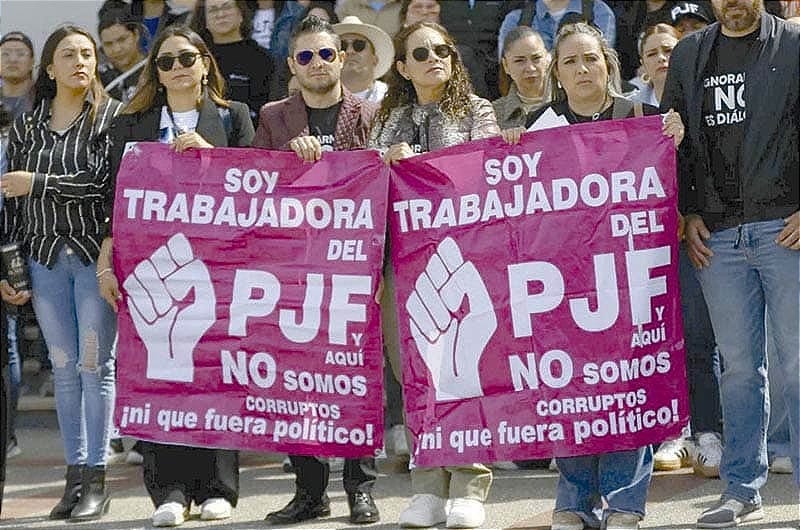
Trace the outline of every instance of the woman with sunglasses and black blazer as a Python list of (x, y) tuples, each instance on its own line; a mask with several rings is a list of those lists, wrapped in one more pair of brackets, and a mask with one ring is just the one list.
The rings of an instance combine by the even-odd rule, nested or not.
[[(394, 38), (395, 61), (389, 75), (389, 89), (378, 113), (370, 137), (369, 147), (385, 150), (384, 161), (391, 163), (418, 154), (501, 134), (490, 101), (475, 96), (467, 73), (456, 50), (453, 39), (441, 25), (428, 22), (418, 22), (401, 30)], [(411, 471), (413, 497), (409, 507), (400, 514), (399, 525), (409, 527), (427, 527), (446, 522), (449, 528), (474, 528), (482, 525), (485, 517), (483, 504), (487, 497), (492, 478), (491, 469), (477, 463), (472, 465), (435, 468), (414, 467)], [(384, 325), (384, 341), (395, 374), (400, 381), (396, 317), (394, 313), (393, 275), (390, 267), (386, 267), (382, 321)]]
[[(223, 100), (224, 82), (217, 66), (202, 39), (191, 30), (181, 27), (169, 27), (157, 37), (142, 73), (138, 90), (122, 113), (113, 123), (110, 131), (112, 144), (112, 176), (116, 175), (126, 142), (143, 141), (169, 143), (179, 152), (193, 148), (248, 147), (255, 134), (246, 104)], [(192, 501), (201, 507), (200, 519), (211, 520), (228, 518), (237, 502), (239, 485), (238, 451), (177, 446), (155, 443), (145, 443), (143, 449), (144, 463), (143, 470), (145, 485), (156, 508), (151, 520), (154, 526), (176, 526), (185, 521)], [(98, 261), (98, 280), (101, 294), (116, 312), (119, 298), (118, 280), (113, 272), (111, 231), (109, 227)], [(106, 205), (108, 220), (112, 218), (114, 194), (112, 186)], [(122, 355), (135, 355), (137, 352), (122, 352)]]

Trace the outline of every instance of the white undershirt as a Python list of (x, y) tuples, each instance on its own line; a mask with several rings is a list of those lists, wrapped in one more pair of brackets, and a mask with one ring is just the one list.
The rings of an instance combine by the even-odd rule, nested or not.
[(172, 141), (175, 135), (185, 132), (190, 132), (195, 130), (199, 117), (199, 112), (197, 109), (184, 112), (173, 112), (174, 124), (172, 118), (170, 118), (169, 111), (166, 105), (162, 107), (159, 130), (167, 129), (172, 134), (162, 135), (161, 141), (167, 143)]

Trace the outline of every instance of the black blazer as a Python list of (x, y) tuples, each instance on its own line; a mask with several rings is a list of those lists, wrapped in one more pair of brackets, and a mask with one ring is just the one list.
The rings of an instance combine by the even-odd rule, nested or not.
[[(106, 227), (105, 236), (110, 237), (115, 193), (116, 178), (126, 143), (140, 141), (159, 141), (161, 109), (161, 105), (155, 105), (149, 109), (135, 114), (121, 114), (115, 117), (109, 129), (110, 143), (111, 185), (105, 201)], [(229, 131), (226, 131), (226, 125), (220, 112), (223, 108), (217, 106), (210, 98), (205, 97), (200, 106), (198, 122), (195, 131), (207, 141), (215, 147), (249, 147), (255, 135), (253, 124), (246, 104), (230, 100), (228, 109), (230, 117)]]

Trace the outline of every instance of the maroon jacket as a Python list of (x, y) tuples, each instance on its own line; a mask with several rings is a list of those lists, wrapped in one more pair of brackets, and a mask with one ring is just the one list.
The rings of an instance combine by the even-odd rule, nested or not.
[[(291, 150), (288, 145), (289, 141), (298, 136), (309, 135), (306, 107), (302, 95), (298, 94), (282, 100), (265, 104), (260, 110), (258, 128), (251, 146), (275, 150)], [(339, 150), (366, 149), (371, 123), (378, 108), (375, 104), (359, 99), (342, 86), (343, 94), (342, 104), (337, 118), (334, 150)]]

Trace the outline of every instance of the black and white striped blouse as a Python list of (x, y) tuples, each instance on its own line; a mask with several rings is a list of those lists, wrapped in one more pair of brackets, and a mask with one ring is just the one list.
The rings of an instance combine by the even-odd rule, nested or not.
[(8, 150), (8, 171), (22, 170), (34, 173), (31, 192), (28, 196), (7, 199), (3, 209), (4, 240), (24, 243), (32, 259), (49, 267), (53, 266), (62, 247), (66, 244), (87, 264), (96, 261), (101, 243), (105, 218), (104, 205), (110, 186), (108, 154), (109, 146), (106, 130), (122, 106), (118, 101), (109, 99), (100, 104), (92, 120), (90, 102), (86, 101), (82, 112), (65, 131), (55, 132), (49, 128), (51, 100), (45, 100), (34, 109), (21, 115), (15, 122), (10, 134)]

